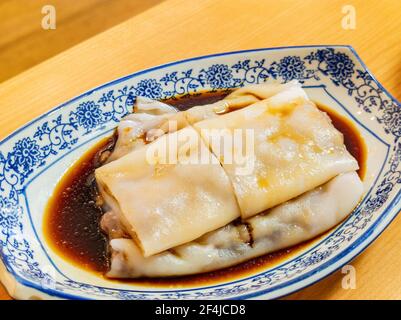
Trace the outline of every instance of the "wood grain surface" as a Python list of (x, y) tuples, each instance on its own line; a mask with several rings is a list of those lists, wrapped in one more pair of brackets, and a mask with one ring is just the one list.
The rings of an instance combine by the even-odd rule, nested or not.
[[(130, 18), (162, 1), (163, 0), (82, 0), (78, 1), (64, 0), (0, 0), (0, 61), (2, 65), (0, 69), (0, 82), (5, 80), (57, 54), (80, 42)], [(41, 21), (44, 16), (41, 12), (42, 7), (49, 4), (53, 5), (56, 10), (56, 30), (44, 30), (41, 25)]]
[[(252, 0), (203, 0), (199, 1), (167, 0), (160, 4), (106, 31), (93, 37), (26, 71), (0, 85), (0, 138), (10, 133), (18, 127), (47, 110), (95, 86), (136, 71), (159, 64), (200, 55), (234, 50), (291, 45), (326, 44), (349, 44), (353, 46), (377, 78), (397, 99), (401, 100), (401, 0), (376, 1), (372, 0), (305, 0), (301, 1), (289, 0), (272, 1)], [(320, 282), (286, 298), (289, 299), (401, 299), (401, 218), (397, 217), (384, 233), (362, 254), (352, 262), (357, 274), (356, 289), (344, 290), (341, 284), (343, 275), (339, 271)], [(342, 7), (346, 4), (355, 6), (357, 23), (355, 30), (343, 30), (341, 23), (343, 16)]]

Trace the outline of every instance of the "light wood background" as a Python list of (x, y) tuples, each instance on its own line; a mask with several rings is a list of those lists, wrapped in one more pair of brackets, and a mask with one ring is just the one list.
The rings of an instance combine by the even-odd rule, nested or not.
[[(203, 0), (199, 1), (167, 0), (91, 38), (24, 72), (0, 85), (0, 138), (47, 110), (97, 85), (139, 70), (159, 64), (200, 55), (242, 49), (291, 45), (322, 44), (351, 44), (357, 51), (378, 79), (397, 99), (401, 100), (401, 1), (397, 0), (299, 0), (268, 0)], [(365, 252), (352, 262), (357, 271), (357, 289), (345, 290), (341, 288), (342, 273), (338, 272), (310, 287), (292, 295), (286, 299), (401, 299), (401, 218), (397, 217), (391, 225)], [(355, 30), (345, 30), (341, 28), (342, 8), (345, 4), (353, 5), (356, 10), (357, 25)], [(0, 297), (5, 298), (5, 294), (0, 287)]]
[[(81, 0), (77, 1), (71, 0), (0, 0), (0, 60), (1, 64), (0, 71), (0, 82), (5, 80), (63, 51), (80, 42), (130, 18), (162, 1), (163, 0)], [(53, 5), (56, 9), (56, 30), (42, 30), (41, 21), (43, 17), (41, 10), (43, 6), (49, 4)]]

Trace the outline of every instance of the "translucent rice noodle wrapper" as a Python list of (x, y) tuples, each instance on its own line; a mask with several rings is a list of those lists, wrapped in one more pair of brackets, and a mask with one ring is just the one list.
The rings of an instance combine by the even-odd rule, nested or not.
[[(165, 103), (138, 97), (132, 114), (125, 117), (118, 126), (118, 138), (115, 148), (106, 164), (95, 171), (96, 179), (107, 210), (101, 221), (102, 228), (109, 236), (112, 255), (111, 268), (107, 276), (124, 278), (145, 276), (154, 277), (191, 274), (219, 269), (307, 240), (331, 228), (345, 217), (357, 205), (362, 193), (362, 184), (355, 171), (359, 168), (357, 162), (346, 149), (342, 134), (335, 129), (329, 117), (311, 102), (302, 88), (295, 80), (286, 84), (263, 84), (239, 88), (220, 101), (180, 112)], [(243, 161), (228, 161), (221, 143), (222, 137), (234, 141), (237, 128), (243, 133), (250, 129), (253, 134), (251, 154), (243, 144), (232, 143), (231, 155), (240, 154)], [(178, 147), (172, 154), (178, 159), (173, 163), (165, 163), (156, 156), (149, 162), (149, 150), (170, 147), (174, 140)], [(203, 153), (212, 162), (194, 163), (178, 160), (189, 152), (198, 156)]]
[(360, 200), (363, 193), (363, 184), (355, 171), (337, 176), (327, 183), (294, 199), (284, 203), (264, 213), (246, 220), (242, 223), (233, 223), (209, 233), (194, 241), (153, 256), (145, 258), (134, 242), (130, 239), (117, 238), (110, 241), (112, 253), (110, 271), (106, 274), (110, 278), (160, 277), (188, 275), (216, 270), (234, 265), (259, 256), (297, 244), (312, 238), (331, 228), (343, 220), (356, 206)]

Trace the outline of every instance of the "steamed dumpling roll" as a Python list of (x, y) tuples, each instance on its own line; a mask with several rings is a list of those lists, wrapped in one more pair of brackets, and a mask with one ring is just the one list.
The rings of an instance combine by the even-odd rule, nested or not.
[(303, 89), (297, 85), (293, 85), (270, 98), (255, 103), (245, 108), (213, 118), (198, 122), (194, 125), (216, 157), (220, 160), (223, 167), (232, 182), (241, 211), (242, 218), (248, 218), (310, 190), (326, 182), (340, 173), (358, 170), (358, 163), (349, 153), (344, 144), (343, 135), (333, 126), (329, 117), (318, 109), (307, 97)]
[(341, 221), (356, 207), (363, 193), (363, 185), (356, 172), (350, 172), (336, 177), (327, 183), (296, 198), (249, 219), (242, 223), (233, 223), (209, 233), (194, 241), (150, 257), (144, 257), (134, 242), (129, 239), (112, 239), (110, 245), (112, 254), (110, 271), (107, 273), (107, 277), (116, 278), (159, 277), (187, 275), (216, 270), (243, 262), (249, 259), (300, 243), (316, 236), (330, 229)]
[[(97, 169), (95, 173), (99, 188), (109, 208), (118, 218), (125, 231), (137, 244), (144, 256), (149, 256), (195, 239), (206, 233), (221, 227), (229, 223), (241, 215), (239, 210), (229, 178), (215, 157), (204, 144), (199, 135), (193, 128), (188, 127), (176, 132), (164, 135), (153, 142), (131, 152), (123, 157)], [(173, 147), (165, 153), (165, 148)], [(207, 157), (204, 162), (200, 157)], [(171, 146), (176, 143), (176, 147)]]
[(298, 85), (296, 81), (292, 81), (286, 84), (272, 83), (266, 83), (244, 87), (235, 90), (223, 99), (214, 103), (207, 105), (195, 106), (183, 112), (179, 112), (174, 107), (162, 102), (144, 97), (137, 97), (134, 104), (133, 112), (124, 117), (120, 122), (117, 128), (118, 139), (113, 152), (108, 161), (113, 161), (127, 154), (137, 148), (155, 140), (163, 134), (173, 132), (205, 119), (214, 118), (230, 111), (241, 109), (261, 100), (265, 99)]
[[(126, 137), (127, 149), (117, 149), (123, 145), (117, 145), (113, 155), (119, 150), (124, 150), (110, 162), (95, 170), (96, 178), (108, 212), (102, 219), (102, 225), (109, 234), (117, 238), (124, 234), (132, 239), (145, 259), (151, 256), (195, 240), (240, 218), (244, 220), (249, 218), (312, 190), (341, 174), (357, 170), (358, 163), (346, 150), (342, 134), (335, 129), (327, 115), (319, 110), (307, 97), (304, 91), (298, 83), (292, 82), (284, 85), (266, 84), (237, 89), (221, 102), (204, 106), (195, 107), (184, 112), (176, 112), (168, 106), (150, 101), (140, 109), (136, 108), (132, 118), (144, 117), (138, 126), (133, 125), (133, 140), (143, 139), (143, 143), (130, 146), (130, 139)], [(149, 150), (168, 148), (175, 142), (178, 148), (171, 155), (178, 160), (174, 163), (160, 161), (157, 156), (150, 163), (148, 157)], [(181, 161), (189, 151), (195, 155), (206, 155), (208, 161), (195, 162)], [(164, 126), (172, 119), (180, 119), (179, 125), (173, 131)], [(237, 130), (242, 134), (250, 131), (252, 140), (248, 141), (246, 135), (240, 142), (235, 139)], [(227, 138), (231, 143), (224, 143), (232, 157), (230, 162), (219, 138)], [(151, 134), (152, 129), (161, 129), (157, 135)], [(123, 229), (116, 232), (108, 232), (114, 229)], [(241, 154), (239, 163), (236, 154)]]

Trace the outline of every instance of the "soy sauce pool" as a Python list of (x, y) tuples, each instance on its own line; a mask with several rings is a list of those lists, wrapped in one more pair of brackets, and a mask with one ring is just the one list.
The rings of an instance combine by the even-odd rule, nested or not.
[[(103, 213), (95, 200), (98, 196), (94, 179), (94, 171), (102, 162), (102, 156), (110, 151), (115, 141), (115, 135), (101, 141), (88, 151), (77, 161), (72, 166), (61, 179), (47, 205), (44, 222), (44, 231), (47, 242), (54, 251), (68, 261), (84, 269), (101, 275), (107, 271), (109, 266), (109, 254), (107, 250), (107, 239), (101, 230), (99, 225), (100, 219)], [(123, 281), (129, 283), (153, 286), (174, 287), (215, 283), (242, 277), (274, 265), (297, 254), (319, 238), (318, 237), (301, 244), (253, 259), (235, 266), (211, 272), (188, 276), (161, 278), (146, 278)], [(365, 173), (366, 151), (363, 140), (352, 122), (323, 105), (317, 104), (319, 108), (330, 116), (333, 124), (344, 136), (344, 142), (348, 150), (357, 160), (360, 166), (359, 175), (363, 179)], [(230, 91), (226, 90), (221, 92), (205, 93), (167, 100), (165, 102), (176, 107), (180, 110), (184, 110), (196, 105), (209, 104), (224, 98)]]

